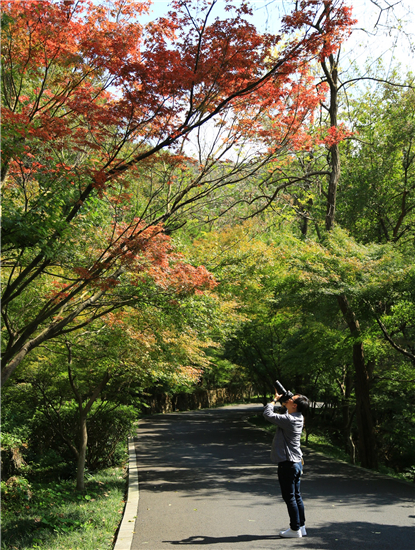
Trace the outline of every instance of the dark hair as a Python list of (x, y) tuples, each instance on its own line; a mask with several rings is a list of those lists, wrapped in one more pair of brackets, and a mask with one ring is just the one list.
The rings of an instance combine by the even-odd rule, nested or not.
[(302, 395), (298, 395), (298, 397), (296, 397), (294, 401), (297, 405), (297, 411), (303, 414), (306, 413), (309, 407), (309, 400), (306, 396)]

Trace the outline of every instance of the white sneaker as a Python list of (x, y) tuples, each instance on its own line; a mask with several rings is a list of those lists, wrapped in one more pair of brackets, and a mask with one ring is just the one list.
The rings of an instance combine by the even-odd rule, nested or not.
[[(305, 525), (304, 525), (300, 527), (300, 529), (302, 537), (308, 536), (306, 530)], [(286, 530), (281, 530), (279, 534), (281, 537), (282, 535), (285, 531)], [(286, 531), (290, 530), (289, 527)]]
[(301, 529), (299, 529), (296, 531), (295, 531), (290, 528), (288, 528), (288, 529), (279, 533), (280, 537), (285, 538), (300, 538), (302, 537), (302, 533)]

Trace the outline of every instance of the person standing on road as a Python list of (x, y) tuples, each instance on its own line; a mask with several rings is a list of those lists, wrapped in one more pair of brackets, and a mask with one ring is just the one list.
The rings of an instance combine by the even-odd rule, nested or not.
[(272, 443), (271, 461), (278, 464), (278, 475), (282, 496), (287, 506), (290, 520), (290, 527), (279, 533), (282, 538), (298, 538), (306, 536), (304, 506), (300, 490), (300, 481), (302, 473), (302, 453), (300, 445), (300, 440), (304, 422), (303, 414), (307, 411), (309, 404), (308, 398), (298, 394), (281, 401), (286, 410), (284, 414), (278, 414), (273, 411), (276, 402), (284, 398), (276, 392), (274, 401), (266, 405), (263, 414), (266, 419), (278, 427)]

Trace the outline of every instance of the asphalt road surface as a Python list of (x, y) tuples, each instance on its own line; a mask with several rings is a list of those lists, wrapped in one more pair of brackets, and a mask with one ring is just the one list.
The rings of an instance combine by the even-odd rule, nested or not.
[(260, 405), (237, 405), (224, 408), (150, 416), (140, 421), (136, 442), (140, 489), (138, 512), (131, 549), (166, 550), (180, 546), (189, 550), (211, 546), (213, 550), (284, 550), (290, 548), (301, 548), (317, 550), (415, 550), (415, 486), (372, 474), (365, 470), (340, 463), (304, 449), (305, 466), (302, 487), (308, 536), (300, 539), (281, 539), (277, 533), (288, 526), (288, 515), (280, 494), (276, 468), (269, 460), (271, 435), (248, 424), (245, 419), (263, 410)]

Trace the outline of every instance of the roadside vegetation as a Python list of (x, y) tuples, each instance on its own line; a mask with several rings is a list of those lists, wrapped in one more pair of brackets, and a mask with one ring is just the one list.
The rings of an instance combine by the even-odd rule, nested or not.
[(102, 470), (92, 475), (87, 475), (84, 492), (76, 491), (73, 480), (57, 480), (52, 483), (50, 479), (31, 481), (31, 476), (15, 476), (2, 483), (2, 529), (1, 550), (86, 550), (109, 549), (113, 547), (115, 533), (122, 518), (126, 488), (126, 470), (122, 467), (114, 467)]
[[(335, 433), (332, 426), (323, 422), (321, 425), (314, 423), (312, 431), (305, 428), (302, 435), (302, 444), (303, 448), (308, 448), (331, 458), (351, 464), (359, 465), (359, 463), (354, 462), (346, 450), (342, 447), (340, 438)], [(409, 467), (400, 473), (394, 468), (385, 466), (383, 463), (374, 471), (408, 482), (414, 482), (415, 476), (415, 468)], [(262, 415), (256, 415), (248, 419), (249, 423), (273, 435), (275, 432), (275, 426), (266, 421)]]

